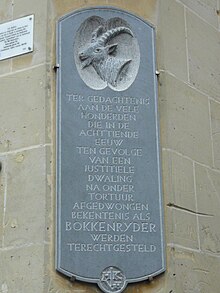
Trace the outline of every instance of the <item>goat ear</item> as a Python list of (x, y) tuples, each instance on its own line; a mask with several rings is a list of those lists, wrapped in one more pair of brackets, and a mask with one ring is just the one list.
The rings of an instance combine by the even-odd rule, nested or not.
[(92, 39), (94, 40), (98, 38), (103, 32), (103, 28), (104, 30), (103, 26), (99, 26), (92, 34)]
[(110, 54), (114, 53), (117, 48), (118, 44), (113, 44), (106, 46), (108, 51), (108, 54)]

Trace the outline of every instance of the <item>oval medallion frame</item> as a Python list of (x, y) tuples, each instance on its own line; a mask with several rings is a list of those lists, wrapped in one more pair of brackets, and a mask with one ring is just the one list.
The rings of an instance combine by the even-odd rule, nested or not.
[(118, 17), (109, 19), (105, 21), (103, 18), (96, 16), (91, 16), (82, 23), (77, 31), (74, 43), (74, 57), (76, 66), (79, 74), (83, 81), (91, 88), (97, 90), (102, 90), (108, 86), (115, 91), (122, 91), (127, 89), (134, 81), (137, 75), (140, 62), (140, 52), (137, 40), (131, 28), (127, 22), (121, 18)]

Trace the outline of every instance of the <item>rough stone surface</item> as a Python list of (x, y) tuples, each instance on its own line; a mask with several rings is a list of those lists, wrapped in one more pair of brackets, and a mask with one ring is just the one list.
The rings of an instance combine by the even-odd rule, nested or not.
[(205, 217), (200, 216), (202, 217), (199, 217), (199, 228), (201, 247), (202, 251), (207, 252), (213, 253), (216, 255), (220, 256), (220, 233), (218, 229), (219, 226), (220, 216), (209, 217), (203, 216)]
[(202, 253), (189, 251), (185, 250), (175, 249), (172, 256), (175, 263), (175, 267), (176, 291), (175, 290), (172, 292), (191, 293), (204, 293), (211, 292), (215, 293), (219, 292), (220, 281), (219, 278), (218, 273), (220, 269), (220, 264), (219, 259)]
[(10, 21), (12, 19), (13, 7), (12, 0), (1, 0), (0, 7), (0, 23), (5, 23), (3, 22)]
[[(54, 216), (53, 212), (55, 212), (51, 207), (51, 206), (55, 206), (54, 200), (55, 202), (54, 194), (56, 193), (55, 188), (56, 188), (54, 184), (53, 183), (55, 179), (54, 178), (55, 174), (52, 174), (53, 168), (53, 154), (52, 150), (50, 146), (49, 146), (45, 148), (46, 163), (46, 167), (45, 172), (46, 170), (46, 175), (45, 182), (46, 180), (45, 189), (46, 195), (44, 199), (45, 199), (45, 212), (46, 210), (45, 225), (44, 229), (45, 233), (45, 241), (49, 243), (51, 241), (55, 241), (55, 233)], [(53, 252), (54, 256), (55, 252)]]
[(45, 225), (45, 190), (46, 186), (45, 157), (45, 148), (39, 148), (10, 155), (8, 159), (7, 202), (5, 219), (4, 244), (6, 247), (19, 246), (32, 243), (43, 243), (46, 226)]
[(72, 283), (67, 279), (63, 278), (63, 276), (60, 276), (55, 273), (55, 272), (51, 275), (51, 279), (50, 279), (48, 288), (44, 291), (50, 293), (73, 293), (71, 292), (78, 293), (101, 293), (101, 292), (96, 285), (88, 285), (77, 282)]
[(215, 27), (218, 28), (218, 21), (217, 8), (218, 10), (217, 1), (215, 0), (179, 0), (189, 8), (191, 9), (202, 18), (209, 23)]
[(190, 83), (194, 86), (208, 95), (215, 98), (220, 101), (220, 73), (219, 71), (220, 55), (218, 54), (220, 50), (220, 33), (215, 29), (207, 25), (204, 21), (197, 17), (191, 12), (187, 12), (187, 24), (188, 40), (189, 62), (189, 71)]
[(44, 289), (43, 279), (44, 273), (44, 245), (32, 245), (17, 249), (12, 249), (5, 251), (0, 251), (1, 264), (0, 269), (0, 292), (5, 293), (13, 292), (14, 293), (38, 293), (45, 292)]
[(172, 208), (171, 206), (172, 224), (167, 229), (168, 233), (167, 237), (167, 241), (173, 244), (177, 244), (186, 247), (197, 249), (199, 248), (198, 237), (198, 235), (197, 218), (195, 214), (183, 211), (180, 209)]
[(218, 21), (218, 29), (220, 29), (220, 0), (218, 0), (217, 4), (217, 8), (218, 10), (217, 9)]
[(163, 172), (164, 176), (163, 179), (165, 204), (172, 204), (181, 208), (190, 209), (188, 210), (194, 211), (196, 210), (195, 197), (194, 187), (193, 168), (193, 162), (175, 153), (168, 151), (163, 150)]
[(220, 217), (219, 205), (220, 201), (220, 171), (214, 171), (199, 165), (196, 165), (195, 171), (196, 177), (197, 203), (198, 202), (199, 222), (201, 249), (204, 251), (220, 254), (220, 230), (218, 229), (219, 225)]
[(6, 175), (7, 169), (7, 165), (6, 167), (7, 162), (6, 158), (4, 156), (0, 156), (0, 249), (3, 245), (3, 240), (4, 234), (3, 236), (4, 214), (5, 199), (5, 195), (6, 189), (5, 191), (6, 185), (6, 179), (7, 173)]
[(208, 99), (200, 93), (168, 74), (160, 74), (160, 87), (159, 92), (161, 120), (161, 138), (162, 146), (168, 148), (175, 150), (200, 162), (212, 165), (212, 150), (210, 129), (209, 110)]
[(185, 26), (184, 11), (184, 7), (178, 3), (174, 0), (168, 0), (164, 1), (160, 1), (160, 13), (157, 39), (158, 37), (158, 43), (157, 47), (158, 51), (158, 68), (172, 72), (175, 75), (180, 79), (187, 81), (188, 78), (187, 65), (186, 44), (185, 39)]
[(1, 110), (0, 117), (1, 121), (0, 136), (0, 152), (6, 152), (14, 149), (27, 147), (27, 146), (45, 143), (45, 66), (39, 66), (39, 67), (5, 76), (0, 79), (0, 87), (3, 94), (1, 96)]
[(27, 54), (17, 57), (13, 58), (12, 63), (12, 67), (13, 71), (21, 69), (30, 67), (31, 66), (40, 64), (44, 62), (46, 58), (46, 48), (45, 43), (46, 45), (47, 25), (47, 1), (43, 0), (34, 1), (24, 0), (15, 0), (13, 6), (13, 15), (14, 19), (16, 19), (27, 15), (34, 14), (35, 18), (34, 25), (34, 49), (33, 53)]
[(112, 6), (127, 10), (142, 17), (152, 23), (155, 24), (157, 23), (158, 13), (158, 6), (159, 0), (144, 0), (136, 2), (132, 0), (105, 0), (107, 1), (99, 0), (75, 0), (74, 2), (71, 0), (66, 0), (61, 3), (59, 0), (53, 0), (55, 1), (50, 0), (52, 8), (53, 8), (55, 13), (59, 16), (61, 16), (74, 10), (88, 7), (97, 6)]
[(11, 59), (8, 59), (0, 61), (1, 62), (0, 71), (0, 75), (5, 74), (11, 72), (11, 63), (12, 63)]
[(213, 101), (210, 101), (211, 116), (212, 134), (213, 143), (214, 159), (214, 164), (216, 168), (220, 169), (220, 129), (220, 104)]

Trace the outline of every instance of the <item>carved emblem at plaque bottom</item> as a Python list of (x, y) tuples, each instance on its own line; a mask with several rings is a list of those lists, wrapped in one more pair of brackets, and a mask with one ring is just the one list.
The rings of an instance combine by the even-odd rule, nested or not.
[(103, 270), (103, 271), (100, 278), (99, 287), (106, 293), (118, 293), (122, 292), (125, 289), (126, 285), (126, 279), (123, 273), (119, 268), (111, 266)]

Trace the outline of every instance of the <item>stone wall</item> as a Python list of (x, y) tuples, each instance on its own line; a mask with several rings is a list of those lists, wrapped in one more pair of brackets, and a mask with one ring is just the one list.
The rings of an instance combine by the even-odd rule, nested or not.
[(88, 285), (78, 282), (73, 283), (55, 271), (55, 119), (55, 72), (53, 68), (55, 61), (56, 22), (62, 15), (79, 8), (101, 5), (115, 6), (130, 11), (152, 23), (156, 28), (159, 94), (159, 109), (161, 129), (161, 147), (163, 171), (164, 200), (167, 258), (167, 268), (166, 273), (148, 282), (128, 286), (125, 293), (219, 293), (220, 281), (219, 275), (220, 267), (220, 151), (220, 37), (219, 28), (220, 0), (61, 0), (0, 0), (0, 23), (35, 13), (34, 52), (0, 62), (0, 161), (2, 165), (0, 176), (0, 293), (96, 293), (101, 291), (94, 285)]

